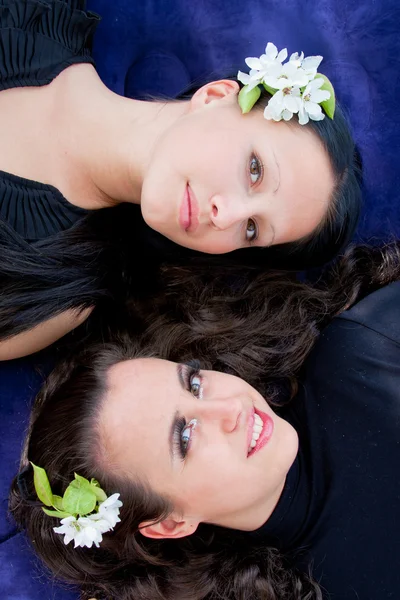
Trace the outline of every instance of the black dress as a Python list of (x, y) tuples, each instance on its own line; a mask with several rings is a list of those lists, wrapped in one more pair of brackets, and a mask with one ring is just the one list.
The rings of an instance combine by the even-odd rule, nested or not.
[(307, 363), (303, 389), (285, 416), (299, 432), (300, 452), (288, 476), (284, 491), (274, 513), (264, 526), (252, 534), (292, 555), (296, 566), (306, 571), (311, 561), (313, 574), (325, 589), (328, 600), (397, 600), (400, 596), (400, 281), (372, 294), (334, 320), (326, 329)]
[[(96, 14), (85, 10), (86, 4), (85, 0), (0, 0), (0, 91), (16, 87), (33, 86), (42, 86), (48, 84), (67, 67), (80, 63), (94, 64), (90, 49), (93, 34), (100, 19)], [(10, 226), (27, 241), (41, 240), (68, 228), (89, 212), (73, 205), (53, 186), (26, 179), (0, 170), (0, 218)]]

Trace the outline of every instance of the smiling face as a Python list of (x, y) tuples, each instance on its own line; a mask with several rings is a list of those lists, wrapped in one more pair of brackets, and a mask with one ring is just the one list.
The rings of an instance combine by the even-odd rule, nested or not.
[[(268, 519), (281, 494), (287, 474), (297, 454), (298, 438), (293, 427), (274, 413), (256, 390), (237, 377), (212, 371), (197, 371), (190, 367), (154, 358), (146, 358), (121, 362), (111, 368), (108, 377), (108, 389), (100, 416), (100, 430), (107, 463), (125, 476), (147, 481), (154, 491), (169, 498), (175, 508), (175, 517), (168, 522), (168, 531), (161, 531), (163, 538), (187, 535), (203, 522), (244, 530), (256, 529)], [(151, 528), (144, 534), (158, 534)]]
[(251, 246), (267, 246), (296, 241), (313, 232), (325, 219), (334, 188), (334, 179), (328, 156), (317, 136), (309, 128), (292, 123), (267, 121), (260, 110), (253, 109), (248, 115), (242, 115), (237, 100), (238, 85), (228, 80), (213, 83), (201, 88), (188, 103), (188, 110), (158, 138), (143, 179), (141, 206), (143, 217), (149, 226), (180, 245), (206, 253), (219, 254)]

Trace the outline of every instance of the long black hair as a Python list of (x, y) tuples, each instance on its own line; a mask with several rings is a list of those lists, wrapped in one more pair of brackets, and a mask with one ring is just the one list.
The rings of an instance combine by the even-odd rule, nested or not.
[[(243, 533), (203, 524), (192, 536), (178, 540), (153, 540), (140, 535), (139, 524), (145, 521), (165, 518), (172, 510), (171, 504), (148, 488), (145, 482), (128, 480), (117, 473), (104, 458), (97, 418), (107, 389), (107, 373), (112, 366), (120, 361), (149, 356), (180, 360), (195, 356), (200, 359), (204, 368), (217, 368), (244, 377), (270, 398), (271, 387), (286, 380), (290, 383), (316, 340), (320, 329), (328, 320), (367, 293), (400, 277), (400, 244), (381, 249), (357, 248), (350, 250), (318, 288), (288, 278), (288, 274), (243, 274), (234, 290), (227, 280), (217, 279), (214, 286), (203, 286), (207, 274), (180, 270), (167, 275), (165, 296), (149, 309), (147, 319), (153, 325), (143, 338), (118, 335), (114, 340), (84, 349), (59, 364), (36, 399), (21, 462), (22, 469), (12, 486), (10, 508), (19, 525), (25, 528), (39, 556), (58, 577), (82, 587), (82, 598), (98, 597), (107, 600), (222, 600), (322, 600), (322, 594), (318, 584), (309, 576), (292, 568), (289, 557)], [(29, 460), (47, 471), (54, 493), (62, 495), (76, 472), (85, 477), (98, 479), (108, 495), (119, 491), (122, 500), (121, 519), (114, 532), (106, 534), (99, 548), (74, 548), (63, 543), (62, 537), (54, 532), (55, 520), (44, 513), (34, 493), (33, 476)], [(185, 297), (185, 290), (189, 284), (195, 292)]]

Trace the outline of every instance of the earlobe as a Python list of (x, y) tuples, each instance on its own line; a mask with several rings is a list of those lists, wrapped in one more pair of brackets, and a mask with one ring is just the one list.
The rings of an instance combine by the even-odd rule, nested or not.
[(240, 87), (237, 81), (231, 80), (218, 80), (205, 85), (198, 89), (190, 100), (192, 110), (195, 110), (216, 101), (225, 99), (226, 100), (231, 100), (237, 102), (236, 97), (240, 91)]
[(199, 523), (185, 520), (177, 521), (172, 518), (168, 518), (158, 523), (150, 522), (145, 522), (141, 523), (139, 530), (141, 534), (148, 538), (157, 539), (176, 539), (188, 536), (195, 532)]

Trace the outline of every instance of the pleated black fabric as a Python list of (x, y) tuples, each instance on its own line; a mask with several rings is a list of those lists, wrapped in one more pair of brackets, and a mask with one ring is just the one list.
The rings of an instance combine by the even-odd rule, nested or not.
[(33, 241), (46, 238), (70, 227), (78, 220), (87, 214), (86, 210), (75, 206), (68, 202), (64, 197), (55, 187), (26, 179), (0, 171), (0, 218), (6, 222), (20, 235), (27, 241)]
[(0, 0), (0, 90), (21, 86), (37, 86), (49, 84), (62, 70), (73, 64), (82, 63), (94, 64), (90, 51), (92, 36), (100, 18), (95, 14), (84, 10), (86, 2), (82, 0)]
[[(0, 0), (0, 91), (17, 87), (47, 85), (66, 68), (74, 64), (86, 63), (95, 65), (90, 53), (93, 34), (100, 20), (100, 16), (86, 10), (86, 0)], [(29, 180), (0, 170), (0, 218), (7, 222), (12, 228), (29, 242), (45, 238), (69, 227), (88, 212), (71, 204), (57, 189), (52, 186)]]

